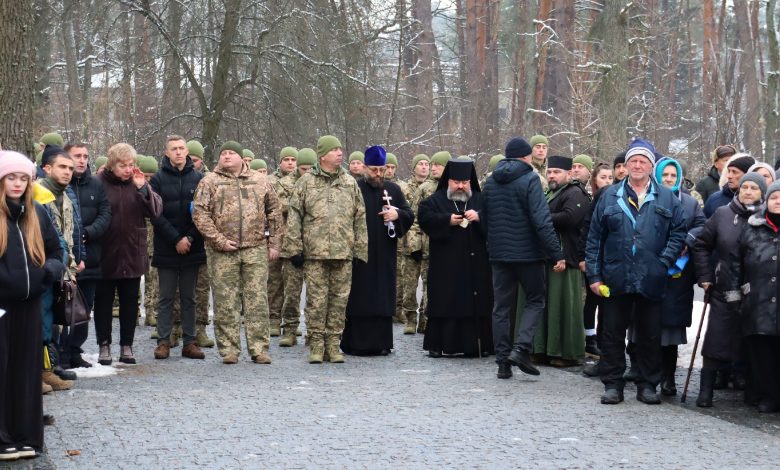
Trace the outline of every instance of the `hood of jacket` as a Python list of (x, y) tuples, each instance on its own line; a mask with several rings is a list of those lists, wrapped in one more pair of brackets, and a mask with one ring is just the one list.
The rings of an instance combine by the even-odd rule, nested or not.
[(499, 184), (507, 184), (521, 177), (526, 174), (533, 172), (533, 167), (529, 164), (519, 159), (511, 159), (507, 158), (499, 162), (492, 174), (493, 179)]
[[(163, 156), (161, 160), (161, 171), (165, 171), (177, 175), (179, 174), (179, 170), (175, 167), (172, 164), (169, 157)], [(194, 163), (191, 158), (187, 155), (186, 161), (181, 173), (188, 173), (194, 170)]]

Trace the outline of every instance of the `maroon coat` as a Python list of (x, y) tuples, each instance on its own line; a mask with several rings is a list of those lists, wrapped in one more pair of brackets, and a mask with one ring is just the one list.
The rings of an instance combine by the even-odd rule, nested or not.
[(153, 218), (159, 216), (162, 210), (162, 201), (159, 195), (153, 191), (149, 184), (144, 185), (140, 190), (135, 187), (132, 180), (122, 181), (109, 171), (102, 171), (99, 176), (110, 204), (112, 214), (111, 223), (103, 238), (103, 248), (101, 266), (103, 279), (124, 279), (141, 277), (146, 271), (148, 263), (146, 218)]

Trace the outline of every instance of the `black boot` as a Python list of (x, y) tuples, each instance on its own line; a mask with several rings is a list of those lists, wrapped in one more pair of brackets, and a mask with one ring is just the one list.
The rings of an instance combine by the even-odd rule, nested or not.
[(73, 372), (64, 370), (60, 365), (60, 361), (57, 346), (53, 343), (47, 343), (46, 348), (53, 373), (63, 380), (68, 380), (72, 381), (77, 379), (77, 375)]
[(716, 390), (726, 389), (729, 383), (731, 375), (731, 369), (718, 369), (716, 372), (716, 377), (713, 385), (713, 389)]
[(705, 368), (702, 368), (700, 375), (700, 385), (699, 394), (696, 403), (697, 406), (707, 408), (713, 406), (713, 393), (717, 370)]
[(662, 348), (662, 370), (661, 393), (665, 396), (675, 396), (677, 392), (675, 381), (675, 375), (677, 363), (677, 346), (666, 346)]
[(595, 335), (585, 336), (585, 350), (586, 354), (594, 357), (595, 358), (600, 358), (601, 352), (598, 346), (597, 341), (597, 336)]

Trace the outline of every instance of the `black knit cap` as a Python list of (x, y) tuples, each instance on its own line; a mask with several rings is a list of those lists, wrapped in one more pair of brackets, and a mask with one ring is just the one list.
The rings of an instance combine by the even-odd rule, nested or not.
[(522, 158), (527, 156), (532, 153), (532, 149), (530, 145), (524, 139), (519, 137), (512, 138), (506, 145), (505, 153), (506, 158)]
[(61, 154), (69, 157), (68, 153), (64, 151), (64, 149), (58, 146), (54, 145), (47, 144), (44, 149), (42, 155), (40, 164), (41, 168), (50, 163), (52, 159), (56, 156)]
[(613, 161), (613, 170), (619, 164), (625, 164), (625, 160), (626, 154), (625, 152), (622, 152), (615, 157)]
[(736, 168), (740, 170), (744, 173), (747, 173), (752, 165), (756, 162), (754, 158), (749, 156), (744, 156), (735, 158), (728, 163), (727, 167), (732, 167)]

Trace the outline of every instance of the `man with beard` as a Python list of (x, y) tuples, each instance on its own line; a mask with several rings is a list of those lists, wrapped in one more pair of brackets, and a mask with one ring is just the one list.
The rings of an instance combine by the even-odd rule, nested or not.
[(460, 157), (448, 163), (439, 181), (437, 192), (419, 204), (419, 224), (430, 240), (429, 268), (427, 273), (429, 290), (427, 312), (428, 322), (423, 346), (434, 359), (444, 354), (462, 353), (468, 356), (488, 355), (493, 353), (491, 318), (493, 300), (492, 284), (484, 230), (480, 222), (481, 194), (476, 172), (472, 161), (466, 157)]
[(364, 263), (358, 260), (353, 261), (352, 284), (346, 310), (346, 323), (341, 342), (341, 348), (346, 354), (365, 355), (388, 354), (393, 347), (392, 318), (395, 312), (396, 286), (396, 264), (397, 240), (407, 232), (414, 220), (414, 215), (399, 186), (384, 179), (386, 160), (386, 153), (383, 147), (376, 146), (366, 149), (363, 176), (358, 182), (366, 208), (366, 222), (368, 237), (368, 261)]

